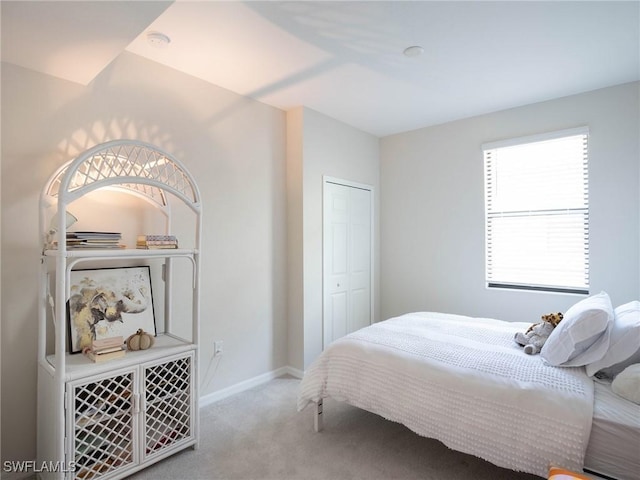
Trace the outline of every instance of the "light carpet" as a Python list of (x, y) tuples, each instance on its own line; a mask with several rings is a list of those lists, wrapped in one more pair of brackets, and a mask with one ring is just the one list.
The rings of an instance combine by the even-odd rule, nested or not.
[(313, 408), (308, 408), (301, 412), (296, 411), (297, 390), (300, 380), (285, 376), (203, 408), (200, 412), (200, 444), (198, 449), (187, 449), (129, 477), (138, 480), (200, 480), (232, 479), (239, 480), (395, 480), (413, 479), (430, 480), (541, 480), (536, 476), (503, 469), (475, 457), (450, 450), (438, 441), (418, 436), (401, 425), (331, 399), (325, 400), (324, 411), (325, 428), (320, 434), (313, 431)]

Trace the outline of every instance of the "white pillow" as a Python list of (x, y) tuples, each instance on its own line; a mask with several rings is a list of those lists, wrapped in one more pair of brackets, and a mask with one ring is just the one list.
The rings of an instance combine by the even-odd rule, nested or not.
[(597, 374), (598, 377), (602, 377), (612, 379), (626, 368), (631, 365), (638, 363), (640, 363), (640, 349), (627, 359), (608, 368), (601, 369)]
[(605, 291), (579, 301), (567, 310), (562, 321), (556, 326), (543, 346), (541, 352), (541, 357), (548, 363), (555, 366), (581, 366), (600, 360), (606, 353), (609, 346), (609, 338), (614, 316), (610, 298)]
[(610, 344), (606, 353), (603, 358), (587, 365), (585, 370), (589, 376), (593, 376), (597, 372), (603, 369), (607, 369), (616, 365), (618, 371), (614, 372), (608, 372), (613, 376), (622, 371), (627, 365), (621, 363), (634, 357), (636, 352), (640, 351), (640, 301), (633, 301), (617, 307), (614, 311), (614, 319), (610, 335)]
[(640, 404), (640, 364), (635, 364), (626, 368), (626, 369), (616, 376), (611, 385), (612, 391), (622, 397), (637, 404)]

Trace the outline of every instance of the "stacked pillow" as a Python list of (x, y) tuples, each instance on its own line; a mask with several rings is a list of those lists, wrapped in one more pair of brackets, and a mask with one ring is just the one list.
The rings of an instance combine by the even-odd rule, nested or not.
[(549, 364), (557, 366), (585, 366), (588, 375), (613, 379), (611, 387), (615, 393), (628, 400), (640, 404), (640, 301), (634, 301), (621, 305), (613, 311), (609, 297), (605, 291), (576, 303), (566, 312), (563, 319), (549, 336), (540, 353), (542, 358)]
[(640, 362), (629, 366), (617, 375), (611, 384), (612, 391), (622, 397), (628, 400), (640, 405)]
[(541, 349), (540, 355), (548, 363), (555, 366), (584, 366), (600, 360), (604, 357), (609, 348), (611, 331), (614, 321), (614, 313), (609, 296), (605, 291), (578, 302), (568, 309), (563, 319), (552, 332)]
[(598, 360), (586, 365), (587, 375), (592, 376), (601, 370), (608, 378), (613, 378), (627, 367), (633, 364), (640, 363), (640, 301), (632, 301), (616, 308), (614, 312), (614, 321), (610, 335), (610, 344), (609, 348), (603, 357)]

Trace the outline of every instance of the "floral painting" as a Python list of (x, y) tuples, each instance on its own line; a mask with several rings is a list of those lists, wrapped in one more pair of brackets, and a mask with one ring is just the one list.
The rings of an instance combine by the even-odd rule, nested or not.
[(123, 335), (124, 340), (140, 328), (155, 336), (155, 326), (149, 266), (140, 267), (113, 268), (90, 270), (72, 270), (70, 276), (70, 295), (68, 303), (68, 310), (70, 337), (70, 346), (73, 353), (80, 352), (85, 347), (90, 346), (93, 340)]

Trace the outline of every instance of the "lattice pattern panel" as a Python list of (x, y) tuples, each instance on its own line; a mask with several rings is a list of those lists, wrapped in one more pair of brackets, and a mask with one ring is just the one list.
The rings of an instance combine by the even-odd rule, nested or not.
[[(109, 146), (89, 157), (78, 166), (77, 170), (67, 190), (71, 192), (100, 181), (125, 177), (134, 177), (161, 183), (165, 186), (178, 192), (193, 203), (199, 202), (194, 186), (185, 171), (177, 163), (160, 152), (144, 145), (132, 144), (117, 144)], [(163, 190), (157, 187), (142, 183), (122, 183), (119, 187), (135, 191), (154, 200), (157, 204), (166, 205), (166, 200)], [(48, 193), (53, 196), (58, 196), (62, 180), (66, 172), (64, 168), (51, 184)]]
[(146, 454), (150, 455), (160, 451), (192, 435), (191, 420), (192, 391), (191, 386), (191, 378), (192, 372), (191, 357), (186, 357), (147, 368), (145, 372), (145, 425), (146, 431), (145, 438)]
[(86, 480), (102, 476), (133, 462), (133, 411), (132, 407), (133, 391), (133, 373), (128, 373), (75, 387), (74, 394), (75, 423), (74, 440), (74, 458), (76, 465), (75, 478)]

